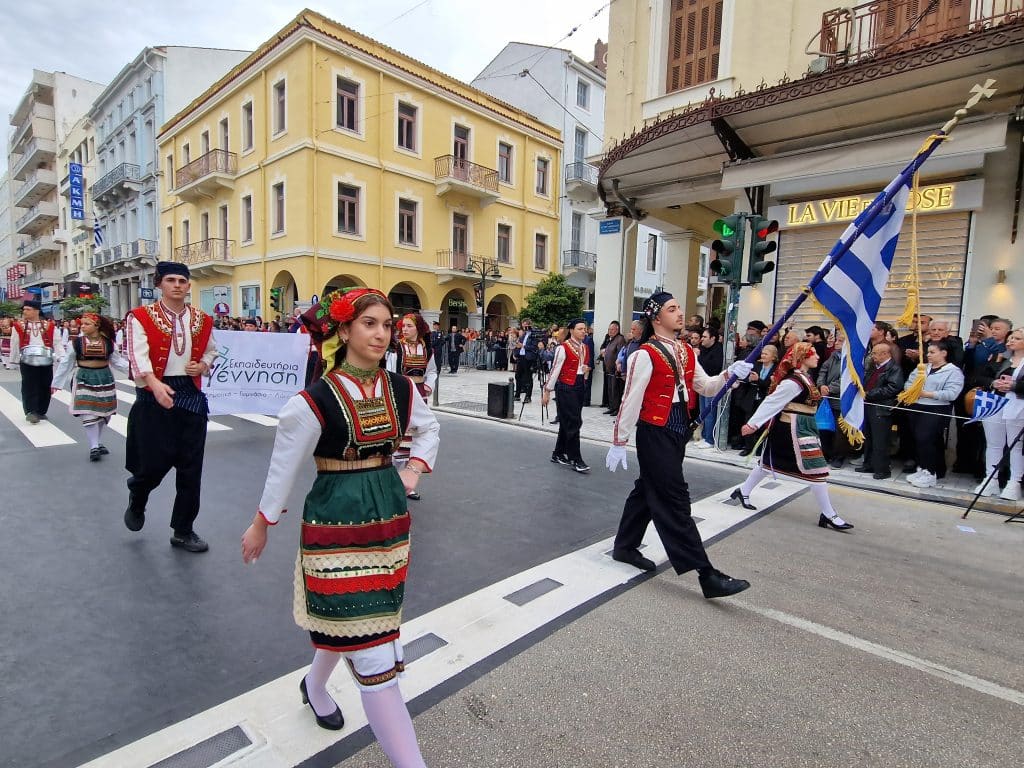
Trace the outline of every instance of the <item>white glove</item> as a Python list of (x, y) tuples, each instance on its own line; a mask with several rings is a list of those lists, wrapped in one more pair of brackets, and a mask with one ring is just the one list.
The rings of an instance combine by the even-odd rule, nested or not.
[(728, 367), (727, 372), (730, 375), (734, 375), (737, 379), (742, 381), (747, 379), (753, 369), (753, 365), (745, 361), (736, 361)]
[(615, 472), (620, 464), (623, 470), (628, 469), (627, 464), (626, 446), (620, 446), (612, 445), (609, 449), (606, 458), (606, 466), (609, 471)]

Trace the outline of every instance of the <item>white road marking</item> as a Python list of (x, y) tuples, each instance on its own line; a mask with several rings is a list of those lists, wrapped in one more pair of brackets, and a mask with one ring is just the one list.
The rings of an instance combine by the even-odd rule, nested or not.
[[(117, 399), (128, 404), (133, 404), (136, 400), (136, 395), (132, 392), (127, 392), (118, 388), (117, 393)], [(231, 431), (231, 427), (209, 419), (207, 427), (208, 432), (221, 431)]]
[[(612, 561), (607, 554), (614, 540), (610, 538), (515, 575), (402, 624), (402, 638), (407, 643), (430, 633), (442, 638), (449, 644), (412, 663), (402, 682), (403, 695), (410, 701), (585, 603), (635, 578), (640, 573), (633, 567)], [(284, 768), (296, 765), (360, 729), (366, 722), (355, 686), (341, 664), (330, 685), (331, 693), (345, 714), (346, 727), (339, 735), (317, 727), (299, 697), (298, 684), (306, 669), (298, 670), (92, 761), (85, 768), (124, 768), (148, 766), (239, 724), (255, 744), (244, 752), (246, 768)], [(704, 519), (698, 525), (705, 540), (747, 521), (755, 513), (725, 503), (732, 487), (693, 504), (693, 515)], [(519, 607), (503, 597), (548, 577), (563, 585)], [(804, 489), (802, 485), (784, 480), (772, 488), (759, 488), (758, 501), (761, 508), (787, 500)], [(652, 526), (648, 528), (643, 554), (660, 564), (666, 560), (665, 552)]]
[(890, 661), (1019, 706), (1024, 706), (1024, 693), (972, 675), (849, 634), (784, 612), (747, 603), (741, 600), (732, 600), (729, 604), (798, 629), (845, 645), (885, 660)]
[(230, 415), (240, 419), (264, 426), (270, 426), (275, 427), (279, 424), (279, 419), (275, 417), (257, 414), (230, 414)]
[(34, 425), (27, 422), (21, 400), (0, 386), (0, 413), (4, 416), (37, 448), (41, 448), (72, 444), (76, 441), (46, 419)]
[[(112, 415), (107, 427), (123, 437), (127, 437), (127, 418), (116, 413)], [(70, 406), (72, 397), (70, 392), (64, 390), (60, 390), (52, 395), (54, 399), (58, 401)]]

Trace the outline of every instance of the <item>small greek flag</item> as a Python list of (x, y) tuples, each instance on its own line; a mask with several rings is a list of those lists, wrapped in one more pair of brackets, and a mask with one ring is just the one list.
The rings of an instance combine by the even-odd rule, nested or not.
[(103, 228), (98, 219), (96, 218), (94, 212), (94, 247), (98, 249), (102, 248), (104, 241)]
[(972, 418), (966, 423), (970, 424), (988, 418), (997, 414), (1008, 404), (1008, 398), (986, 390), (979, 390), (976, 393)]

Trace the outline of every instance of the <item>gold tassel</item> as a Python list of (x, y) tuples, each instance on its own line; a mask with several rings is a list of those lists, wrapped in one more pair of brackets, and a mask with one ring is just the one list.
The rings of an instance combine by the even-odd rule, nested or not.
[(900, 404), (905, 405), (916, 403), (923, 393), (926, 379), (926, 365), (919, 362), (916, 368), (917, 377), (913, 384), (898, 395), (897, 399)]
[(907, 288), (907, 300), (902, 315), (894, 321), (894, 325), (898, 327), (910, 327), (913, 321), (915, 315), (918, 311), (919, 301), (918, 285), (914, 284)]
[(862, 431), (849, 424), (841, 415), (838, 421), (838, 425), (846, 437), (851, 447), (858, 448), (863, 444), (865, 439)]

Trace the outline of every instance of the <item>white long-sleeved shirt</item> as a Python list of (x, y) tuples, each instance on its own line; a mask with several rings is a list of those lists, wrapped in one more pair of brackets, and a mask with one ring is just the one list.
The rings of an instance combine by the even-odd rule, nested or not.
[[(77, 367), (77, 360), (73, 347), (69, 347), (66, 353), (55, 367), (51, 386), (58, 389), (68, 389)], [(108, 361), (110, 367), (123, 374), (127, 374), (129, 366), (127, 361), (118, 351), (115, 347)]]
[(792, 379), (787, 378), (780, 382), (774, 391), (762, 401), (747, 423), (754, 428), (758, 428), (782, 411), (784, 407), (801, 394), (803, 389), (800, 384)]
[[(300, 468), (309, 461), (322, 433), (322, 426), (304, 397), (296, 395), (287, 402), (280, 412), (274, 446), (264, 490), (259, 505), (259, 513), (271, 524), (276, 524), (286, 506)], [(412, 398), (412, 412), (406, 436), (411, 438), (410, 459), (417, 459), (427, 466), (427, 472), (432, 471), (439, 447), (439, 422), (422, 398), (414, 390)], [(353, 399), (366, 399), (359, 385), (349, 379), (341, 378), (341, 382)], [(377, 398), (383, 396), (384, 379), (378, 378), (374, 394)]]
[[(627, 361), (626, 380), (624, 391), (613, 433), (613, 441), (615, 445), (622, 446), (627, 445), (640, 414), (646, 389), (653, 373), (653, 365), (649, 353), (641, 348), (630, 355)], [(706, 396), (712, 396), (718, 393), (724, 386), (728, 376), (728, 370), (717, 376), (709, 376), (696, 359), (697, 353), (690, 345), (658, 336), (654, 337), (676, 353), (676, 365), (680, 376), (685, 376), (679, 357), (684, 353), (694, 357), (694, 369), (693, 388), (697, 393)], [(679, 386), (673, 388), (672, 403), (679, 402)], [(684, 385), (682, 389), (684, 398), (688, 398), (688, 390)], [(680, 378), (678, 384), (685, 384)]]
[[(29, 346), (45, 346), (43, 335), (48, 321), (39, 321), (31, 323), (19, 321), (29, 334)], [(12, 365), (20, 362), (20, 335), (12, 323), (11, 340), (11, 348), (9, 360)], [(60, 328), (55, 327), (53, 334), (53, 343), (52, 348), (54, 357), (57, 361), (64, 356), (65, 348), (61, 341)]]
[[(435, 387), (438, 374), (436, 355), (431, 355), (427, 363), (426, 369), (423, 378), (423, 384), (432, 391)], [(411, 346), (416, 354), (425, 355), (428, 348), (425, 342), (418, 342), (414, 345), (409, 345), (406, 341), (402, 341), (403, 346)], [(396, 372), (402, 373), (400, 370)]]
[[(133, 314), (129, 319), (127, 327), (128, 338), (127, 349), (129, 360), (136, 385), (140, 387), (145, 386), (144, 376), (153, 372), (153, 366), (150, 356), (148, 338), (140, 321)], [(180, 334), (184, 329), (184, 350), (182, 355), (177, 354), (172, 343), (169, 351), (167, 365), (163, 373), (164, 377), (186, 376), (185, 366), (191, 361), (192, 347), (191, 327), (196, 313), (201, 311), (187, 304), (182, 313), (173, 313), (169, 308), (163, 307), (169, 317), (177, 317), (174, 332)], [(211, 367), (218, 354), (212, 333), (200, 360)]]
[[(550, 372), (546, 380), (545, 389), (549, 391), (553, 391), (556, 384), (562, 368), (567, 359), (565, 349), (563, 344), (559, 344), (555, 349), (554, 355)], [(578, 362), (576, 376), (586, 376), (588, 371), (584, 357), (586, 354), (586, 347), (581, 344), (581, 348), (578, 357)]]

